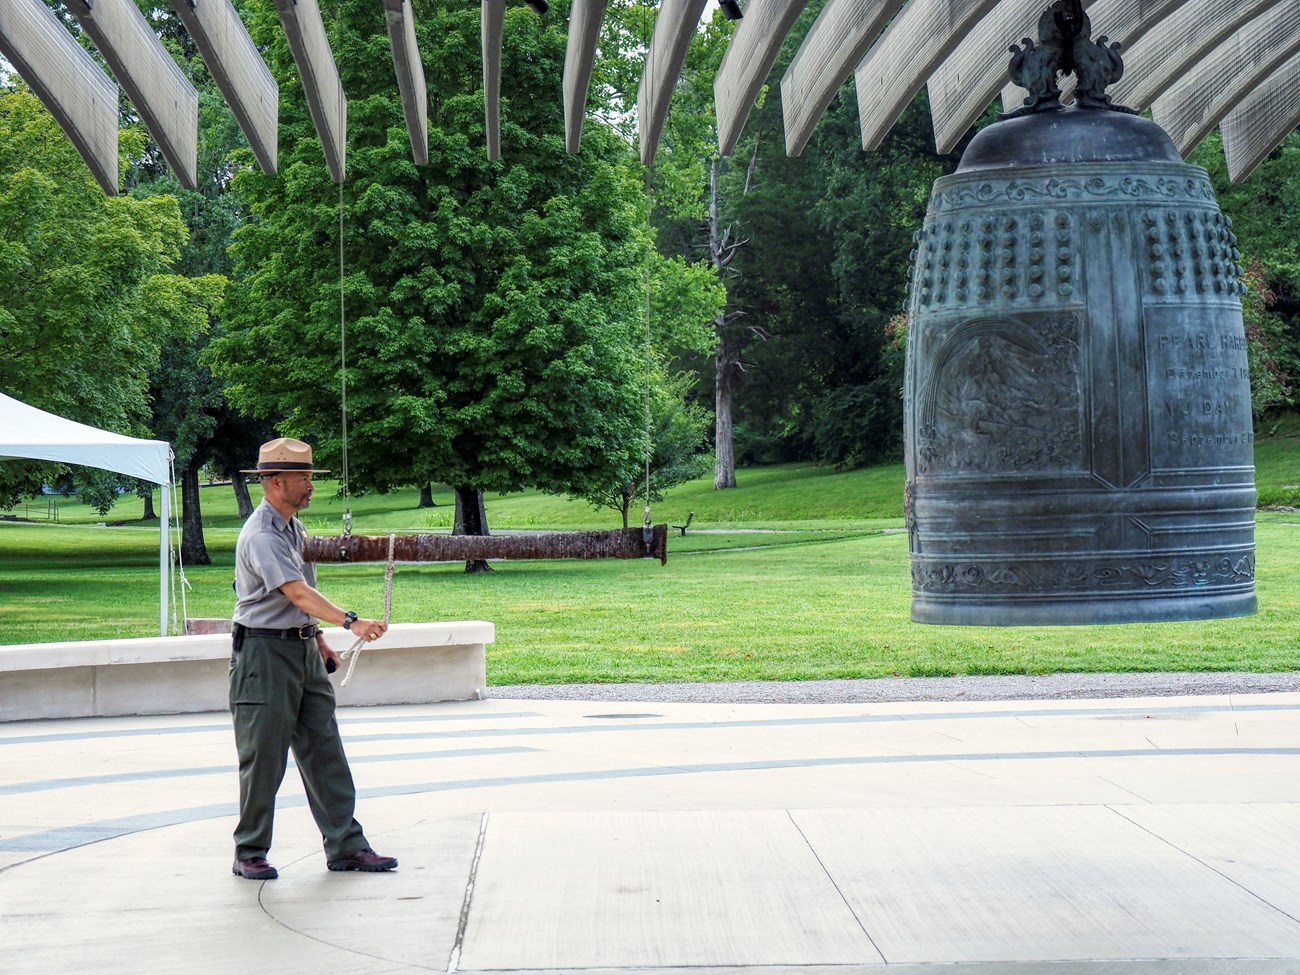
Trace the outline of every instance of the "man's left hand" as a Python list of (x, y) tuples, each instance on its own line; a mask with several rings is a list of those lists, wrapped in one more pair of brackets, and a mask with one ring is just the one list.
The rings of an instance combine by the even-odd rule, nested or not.
[(338, 655), (329, 645), (323, 635), (318, 630), (317, 637), (317, 645), (323, 661), (328, 672), (333, 673), (337, 668), (340, 663), (340, 659)]

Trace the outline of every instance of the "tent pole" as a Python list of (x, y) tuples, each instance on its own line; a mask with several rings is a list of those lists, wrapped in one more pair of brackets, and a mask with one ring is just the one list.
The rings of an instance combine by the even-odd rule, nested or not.
[(168, 636), (168, 613), (170, 570), (170, 485), (164, 483), (160, 486), (161, 502), (160, 539), (160, 636)]

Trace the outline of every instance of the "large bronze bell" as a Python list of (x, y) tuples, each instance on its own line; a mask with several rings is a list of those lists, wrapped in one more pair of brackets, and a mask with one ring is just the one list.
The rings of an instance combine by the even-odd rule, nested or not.
[[(1250, 391), (1235, 239), (1203, 169), (1183, 163), (1169, 137), (1154, 123), (1111, 105), (1103, 90), (1122, 70), (1115, 45), (1090, 41), (1086, 18), (1072, 24), (1059, 3), (1045, 15), (1039, 43), (1014, 48), (1013, 73), (1031, 93), (1026, 106), (975, 137), (954, 174), (937, 181), (917, 248), (910, 296), (906, 383), (906, 510), (913, 584), (912, 618), (917, 622), (984, 625), (1090, 624), (1218, 618), (1254, 613), (1254, 479)], [(1051, 94), (1061, 70), (1079, 76), (1076, 103), (1067, 109)]]

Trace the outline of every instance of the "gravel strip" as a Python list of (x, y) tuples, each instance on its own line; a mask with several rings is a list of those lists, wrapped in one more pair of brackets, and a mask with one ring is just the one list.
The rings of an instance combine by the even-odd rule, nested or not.
[(924, 701), (969, 701), (1079, 699), (1300, 692), (1300, 671), (1272, 673), (1106, 673), (920, 678), (844, 679), (789, 682), (719, 682), (715, 683), (506, 685), (489, 687), (488, 696), (495, 699), (552, 700), (664, 703), (856, 703)]

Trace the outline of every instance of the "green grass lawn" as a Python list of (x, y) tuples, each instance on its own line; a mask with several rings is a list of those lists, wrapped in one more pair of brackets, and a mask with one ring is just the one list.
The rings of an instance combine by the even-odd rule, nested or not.
[[(982, 628), (911, 624), (906, 535), (901, 530), (901, 466), (843, 473), (804, 464), (741, 471), (739, 489), (717, 493), (707, 479), (677, 488), (655, 510), (656, 520), (679, 524), (696, 512), (688, 535), (670, 534), (668, 566), (645, 560), (501, 562), (493, 574), (466, 576), (460, 564), (398, 566), (393, 594), (393, 620), (486, 619), (498, 626), (488, 665), (490, 683), (738, 680), (1144, 670), (1282, 670), (1300, 663), (1300, 513), (1261, 511), (1257, 527), (1259, 615), (1233, 620), (1096, 627)], [(157, 527), (139, 523), (140, 500), (128, 497), (105, 519), (72, 501), (62, 503), (59, 525), (0, 522), (0, 644), (149, 635), (157, 628)], [(230, 486), (213, 486), (201, 492), (211, 566), (185, 568), (187, 612), (193, 617), (230, 614), (233, 549), (239, 523)], [(493, 529), (615, 527), (617, 516), (554, 496), (520, 494), (488, 499)], [(449, 490), (435, 490), (436, 509), (418, 510), (416, 491), (351, 499), (358, 534), (444, 527), (453, 507)], [(337, 602), (377, 616), (382, 610), (383, 565), (320, 566), (320, 586)], [(314, 533), (338, 533), (343, 505), (325, 482), (305, 517)], [(1286, 485), (1300, 441), (1265, 448), (1260, 483)]]
[[(654, 521), (682, 524), (694, 510), (693, 528), (859, 527), (876, 522), (901, 525), (903, 468), (901, 463), (848, 472), (806, 463), (741, 470), (735, 490), (714, 491), (711, 478), (702, 478), (668, 491), (665, 501), (651, 505)], [(600, 529), (622, 527), (619, 513), (607, 509), (597, 510), (585, 502), (534, 492), (487, 496), (487, 511), (491, 529)], [(348, 499), (356, 528), (372, 532), (451, 528), (455, 496), (447, 486), (434, 485), (434, 509), (418, 509), (418, 489), (399, 490), (385, 495), (353, 495)], [(70, 497), (57, 499), (60, 525), (140, 526), (144, 502), (133, 495), (124, 495), (106, 517)], [(313, 533), (339, 533), (344, 506), (337, 481), (320, 479), (310, 507), (300, 517)], [(223, 484), (202, 487), (201, 504), (206, 530), (238, 529), (240, 522), (232, 488)], [(45, 523), (47, 503), (40, 499), (9, 513)], [(629, 518), (634, 525), (641, 524), (642, 506), (638, 501)], [(261, 498), (257, 484), (249, 486), (255, 503)]]

